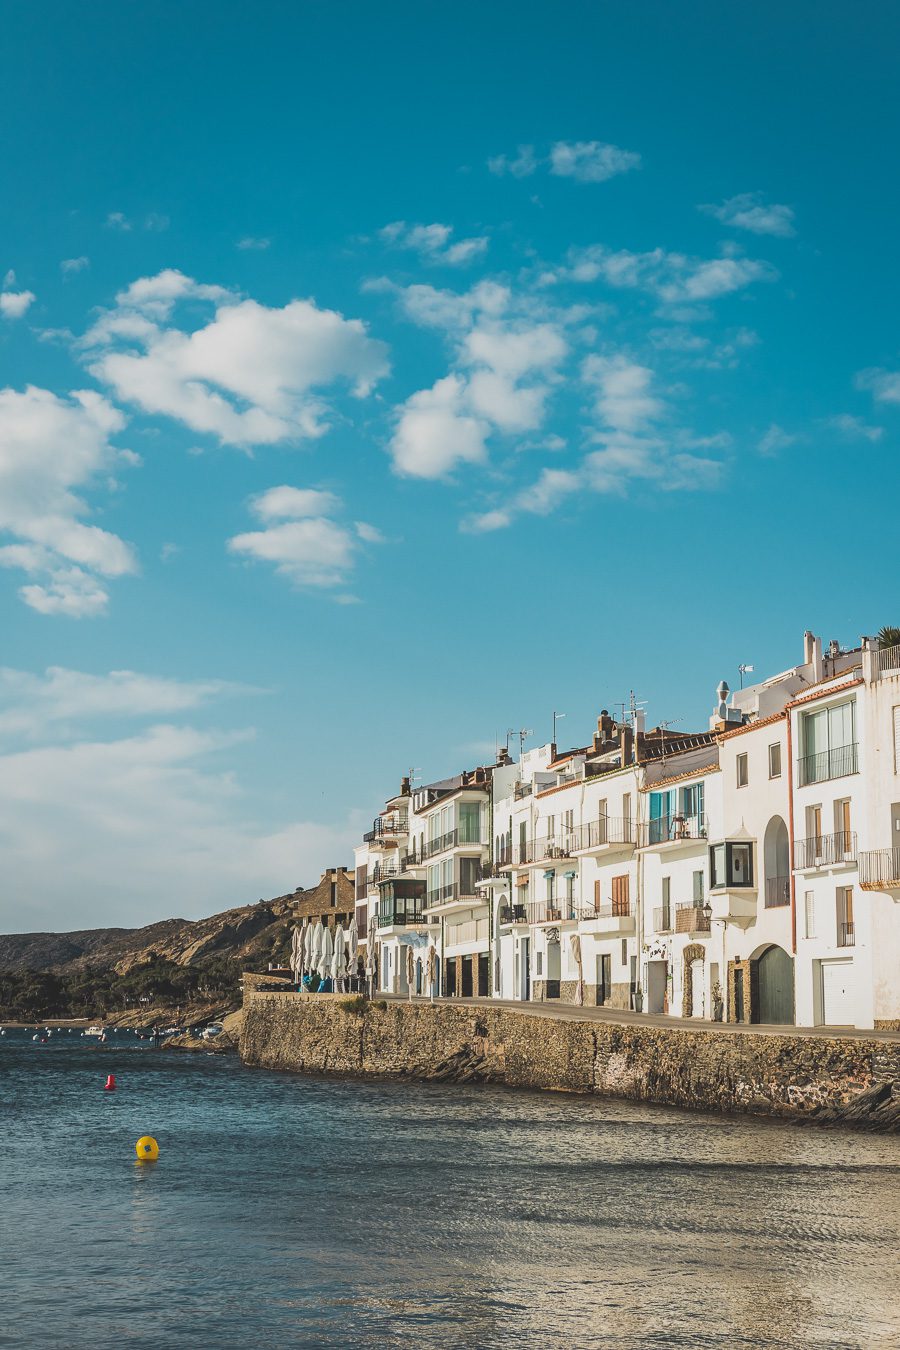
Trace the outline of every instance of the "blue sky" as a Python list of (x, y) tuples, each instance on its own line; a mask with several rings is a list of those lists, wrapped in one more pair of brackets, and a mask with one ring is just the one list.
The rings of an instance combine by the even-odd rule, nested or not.
[(583, 743), (599, 710), (638, 693), (652, 722), (703, 727), (718, 683), (744, 661), (767, 673), (797, 661), (804, 627), (848, 643), (899, 618), (885, 544), (895, 525), (879, 504), (895, 489), (900, 392), (896, 251), (897, 15), (893, 8), (829, 4), (454, 4), (231, 4), (5, 4), (0, 72), (0, 666), (0, 927), (11, 930), (194, 915), (314, 881), (320, 867), (344, 861), (369, 816), (410, 767), (432, 778), (485, 758), (509, 726), (548, 739), (553, 708), (566, 713), (559, 739)]

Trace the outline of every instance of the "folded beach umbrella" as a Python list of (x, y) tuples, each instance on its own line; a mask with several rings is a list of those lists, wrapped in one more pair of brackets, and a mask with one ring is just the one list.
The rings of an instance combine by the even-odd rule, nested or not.
[(311, 952), (310, 967), (310, 972), (318, 972), (320, 964), (322, 953), (324, 937), (324, 929), (321, 920), (318, 920), (313, 933)]
[(306, 924), (304, 941), (303, 964), (304, 973), (309, 973), (313, 968), (313, 958), (314, 926), (310, 920)]
[(412, 946), (407, 947), (406, 967), (408, 988), (410, 997), (412, 997), (415, 973), (415, 957), (413, 951)]
[(377, 931), (377, 922), (374, 916), (370, 920), (368, 929), (366, 959), (365, 971), (367, 975), (372, 976), (376, 973), (376, 953)]
[(331, 966), (331, 975), (336, 981), (343, 979), (345, 972), (346, 945), (344, 932), (342, 926), (338, 923), (334, 937), (334, 949)]
[(304, 918), (299, 935), (296, 978), (299, 980), (304, 972), (306, 963), (306, 951), (309, 931), (311, 926), (308, 919)]
[(355, 972), (359, 948), (359, 937), (356, 919), (354, 915), (349, 926), (347, 934), (347, 950), (348, 962), (351, 972)]
[(574, 935), (571, 939), (571, 953), (577, 967), (578, 976), (575, 997), (575, 1005), (582, 1006), (584, 1002), (584, 986), (581, 941), (579, 935)]
[(426, 969), (426, 982), (429, 994), (433, 995), (433, 989), (436, 977), (436, 951), (435, 946), (431, 944), (428, 950)]
[(300, 961), (300, 953), (302, 946), (302, 939), (301, 930), (295, 925), (292, 932), (291, 954), (290, 963), (293, 975), (296, 981), (298, 977), (298, 972)]
[(324, 927), (322, 937), (320, 957), (318, 967), (318, 972), (323, 980), (330, 975), (330, 969), (334, 946), (332, 934), (330, 927)]

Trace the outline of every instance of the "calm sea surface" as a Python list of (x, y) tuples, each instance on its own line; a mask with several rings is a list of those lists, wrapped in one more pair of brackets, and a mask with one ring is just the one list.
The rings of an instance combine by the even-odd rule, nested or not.
[[(900, 1191), (900, 1146), (893, 1140), (560, 1096), (415, 1084), (313, 1079), (243, 1069), (233, 1057), (158, 1052), (122, 1032), (104, 1048), (63, 1032), (41, 1047), (23, 1031), (0, 1037), (0, 1347), (519, 1346), (900, 1346), (897, 1252)], [(157, 1164), (137, 1164), (133, 1144), (144, 1132), (157, 1136), (162, 1154)], [(114, 1095), (101, 1090), (109, 1071), (119, 1079)]]

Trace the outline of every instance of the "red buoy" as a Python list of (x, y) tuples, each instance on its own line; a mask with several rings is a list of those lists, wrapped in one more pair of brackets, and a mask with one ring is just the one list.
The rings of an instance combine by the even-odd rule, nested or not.
[(105, 1091), (114, 1091), (116, 1086), (115, 1076), (111, 1073), (107, 1078), (104, 1088)]

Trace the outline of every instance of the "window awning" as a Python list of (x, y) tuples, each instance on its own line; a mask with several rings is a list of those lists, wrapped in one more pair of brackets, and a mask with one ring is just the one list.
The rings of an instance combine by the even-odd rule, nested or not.
[(548, 879), (556, 876), (555, 869), (551, 869), (544, 872), (543, 875), (545, 879)]
[(577, 874), (575, 870), (570, 870), (563, 873), (564, 878), (574, 878)]

